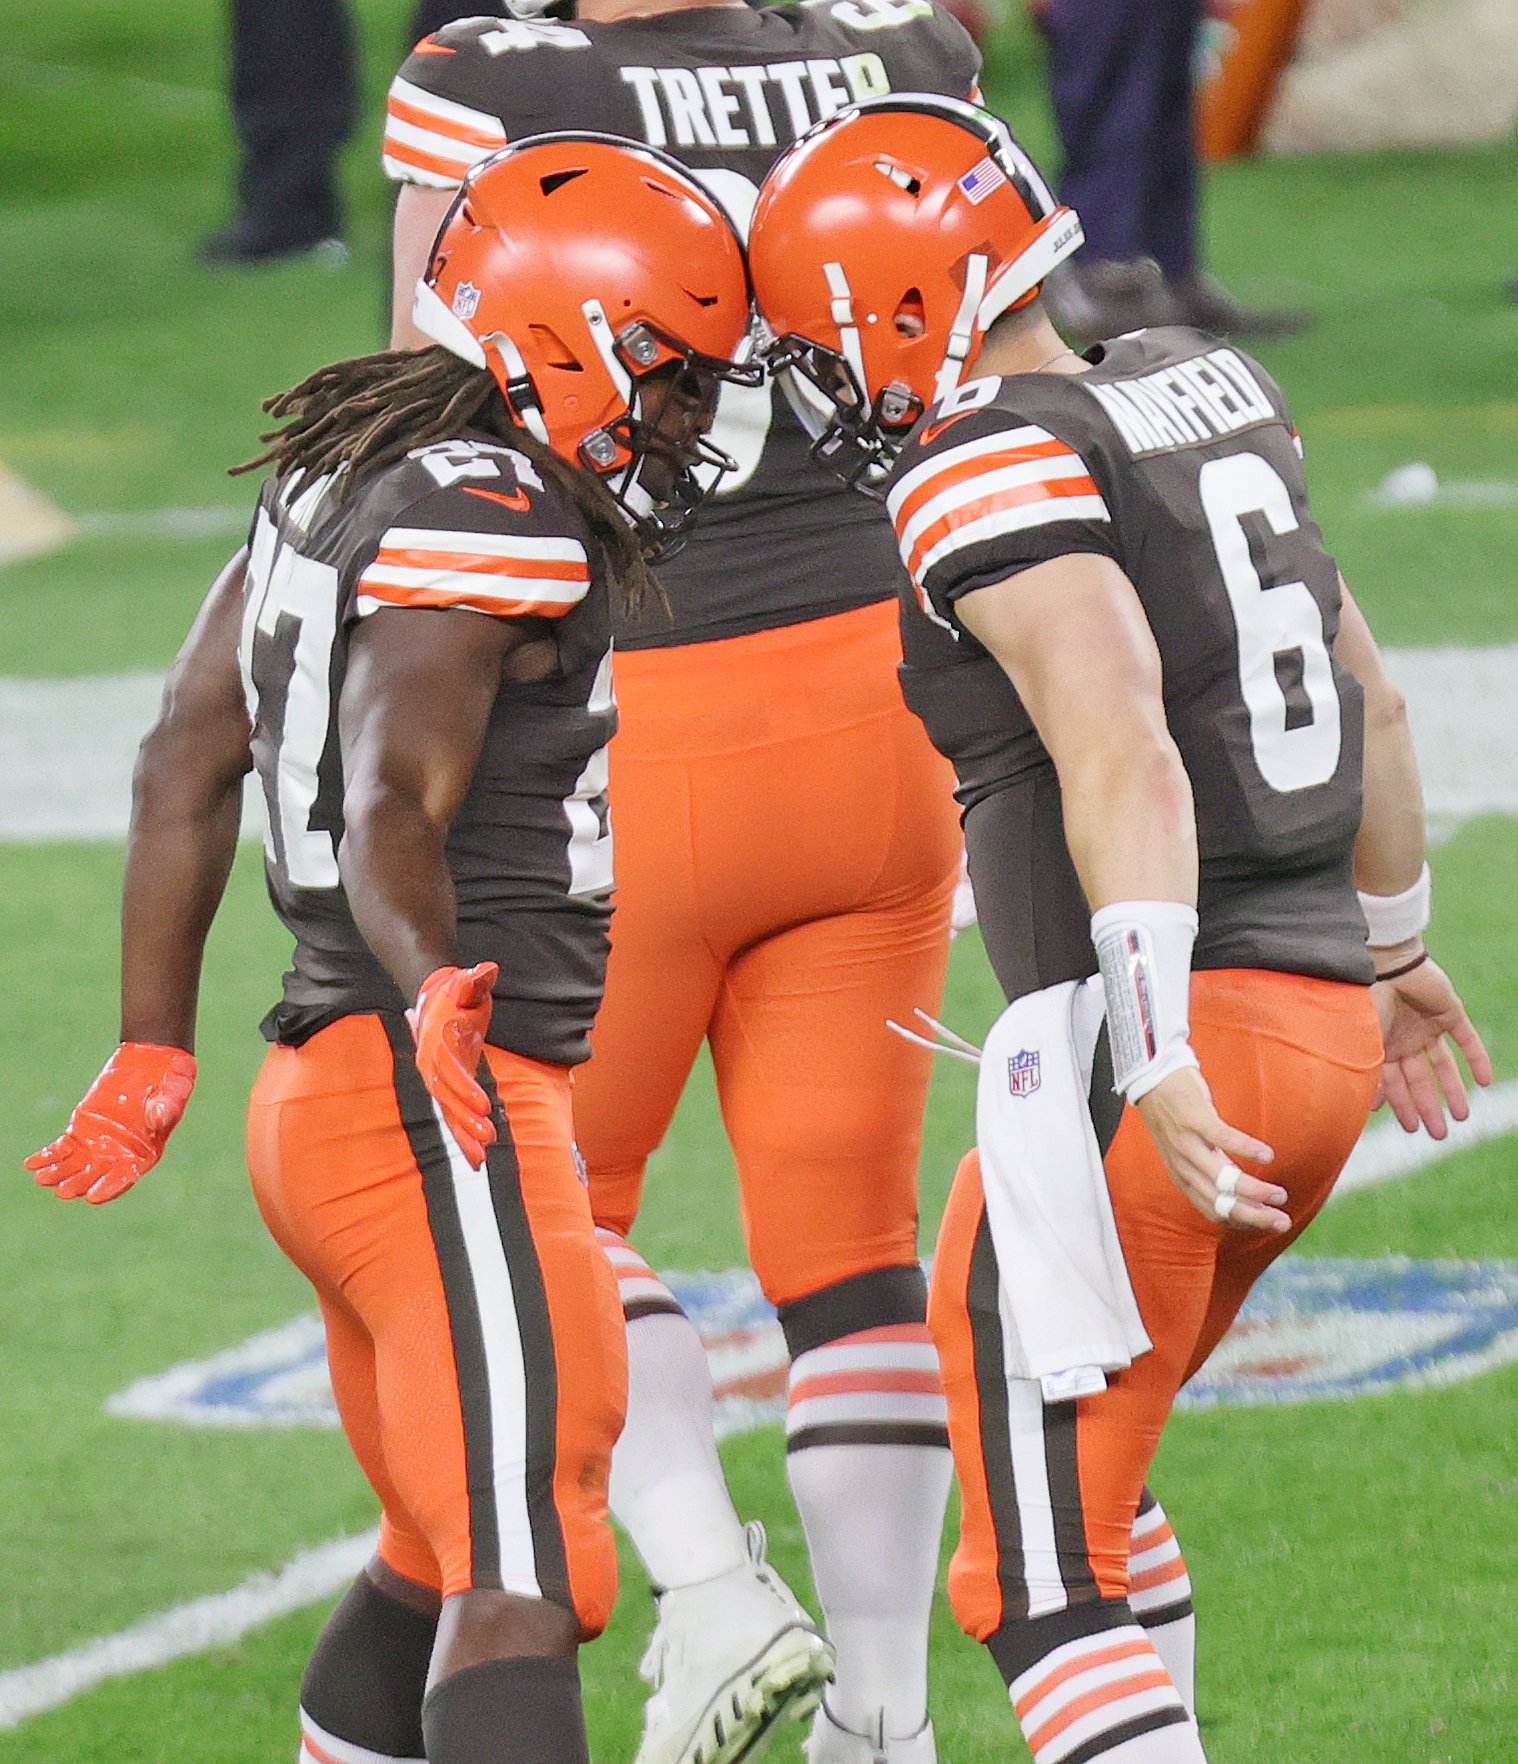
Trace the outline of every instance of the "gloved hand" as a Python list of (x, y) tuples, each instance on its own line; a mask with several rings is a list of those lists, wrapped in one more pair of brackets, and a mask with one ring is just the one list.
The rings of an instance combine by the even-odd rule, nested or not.
[(138, 1042), (122, 1042), (72, 1113), (67, 1130), (56, 1141), (24, 1161), (38, 1184), (54, 1188), (61, 1199), (85, 1198), (94, 1205), (120, 1196), (160, 1160), (171, 1132), (181, 1119), (195, 1083), (197, 1067), (193, 1056), (181, 1048)]
[(490, 1102), (475, 1076), (492, 1010), (491, 990), (500, 970), (496, 963), (484, 962), (468, 970), (448, 966), (433, 971), (422, 983), (415, 1006), (405, 1013), (416, 1043), (416, 1064), (423, 1081), (472, 1168), (484, 1163), (485, 1149), (497, 1138)]

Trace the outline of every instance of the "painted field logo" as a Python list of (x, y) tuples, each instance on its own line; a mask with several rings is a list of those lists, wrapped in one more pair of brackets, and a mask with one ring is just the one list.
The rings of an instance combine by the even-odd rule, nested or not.
[(1251, 1294), (1232, 1330), (1180, 1396), (1178, 1407), (1195, 1409), (1223, 1404), (1292, 1403), (1452, 1384), (1518, 1358), (1518, 1262), (1416, 1261), (1402, 1257), (1368, 1260), (1286, 1256), (1273, 1265)]
[[(1518, 1358), (1518, 1261), (1482, 1262), (1285, 1258), (1274, 1264), (1252, 1293), (1237, 1323), (1177, 1402), (1181, 1409), (1312, 1401), (1455, 1383)], [(106, 1402), (107, 1411), (117, 1417), (224, 1426), (337, 1426), (338, 1418), (328, 1378), (320, 1319), (310, 1313), (210, 1358), (142, 1379)], [(700, 1332), (713, 1372), (720, 1435), (741, 1432), (784, 1416), (787, 1362), (783, 1333), (751, 1270), (662, 1276)]]
[(1040, 1057), (1038, 1051), (1022, 1050), (1008, 1058), (1008, 1079), (1010, 1094), (1018, 1097), (1030, 1095), (1040, 1087), (1041, 1080)]

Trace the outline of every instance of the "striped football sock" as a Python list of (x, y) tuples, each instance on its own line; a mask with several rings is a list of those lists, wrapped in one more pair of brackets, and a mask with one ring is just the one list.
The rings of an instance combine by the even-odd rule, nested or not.
[(716, 1448), (710, 1368), (700, 1338), (671, 1292), (627, 1241), (603, 1227), (596, 1231), (616, 1274), (627, 1323), (628, 1401), (626, 1423), (613, 1451), (609, 1490), (609, 1507), (630, 1537), (656, 1587), (666, 1590), (714, 1578), (745, 1561), (744, 1533), (729, 1496)]
[(1128, 1604), (1161, 1658), (1188, 1711), (1195, 1712), (1196, 1622), (1192, 1602), (1192, 1587), (1180, 1547), (1163, 1508), (1146, 1487), (1132, 1530), (1129, 1563), (1130, 1586)]
[(1083, 1764), (1099, 1758), (1103, 1764), (1206, 1764), (1197, 1731), (1150, 1640), (1138, 1624), (1130, 1623), (1073, 1638), (1052, 1648), (1011, 1682), (1008, 1692), (1035, 1764)]
[(887, 1738), (916, 1734), (926, 1718), (926, 1672), (928, 1625), (944, 1510), (952, 1469), (946, 1433), (946, 1407), (934, 1349), (925, 1324), (913, 1321), (860, 1329), (797, 1354), (791, 1367), (787, 1423), (789, 1480), (804, 1526), (828, 1637), (837, 1652), (836, 1679), (827, 1696), (836, 1724), (863, 1733), (883, 1719)]

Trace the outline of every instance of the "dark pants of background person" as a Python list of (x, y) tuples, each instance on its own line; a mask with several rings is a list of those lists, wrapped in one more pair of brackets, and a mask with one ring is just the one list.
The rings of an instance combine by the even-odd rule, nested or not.
[(1080, 215), (1086, 239), (1084, 260), (1155, 258), (1170, 282), (1182, 281), (1196, 272), (1197, 173), (1192, 102), (1192, 58), (1201, 15), (1201, 0), (1052, 0), (1043, 20), (1051, 42), (1050, 74), (1053, 108), (1065, 155), (1059, 194)]
[[(310, 242), (339, 231), (341, 218), (334, 173), (337, 152), (353, 131), (357, 112), (356, 56), (351, 18), (345, 0), (233, 0), (231, 14), (231, 93), (233, 120), (241, 151), (237, 190), (240, 214), (260, 221), (274, 236)], [(396, 63), (411, 45), (453, 19), (498, 10), (489, 0), (422, 0), (414, 12), (407, 41), (396, 45)]]

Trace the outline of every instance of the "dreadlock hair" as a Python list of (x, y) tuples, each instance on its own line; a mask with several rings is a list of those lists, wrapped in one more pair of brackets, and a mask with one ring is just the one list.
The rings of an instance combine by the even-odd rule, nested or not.
[(487, 433), (521, 453), (581, 513), (596, 543), (600, 566), (609, 572), (621, 611), (632, 616), (663, 597), (635, 535), (598, 476), (571, 463), (512, 420), (495, 378), (437, 344), (420, 349), (380, 352), (324, 366), (295, 387), (265, 401), (262, 408), (273, 417), (290, 419), (259, 438), (270, 446), (260, 457), (230, 469), (231, 476), (269, 466), (282, 476), (301, 471), (313, 479), (345, 469), (332, 490), (337, 497), (347, 496), (355, 486), (414, 450), (455, 438), (470, 429)]

